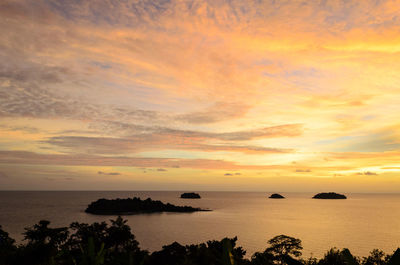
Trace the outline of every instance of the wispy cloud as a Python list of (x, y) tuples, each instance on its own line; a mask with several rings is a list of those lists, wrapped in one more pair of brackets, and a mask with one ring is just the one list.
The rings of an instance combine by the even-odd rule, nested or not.
[(39, 154), (30, 152), (12, 151), (0, 151), (0, 163), (32, 164), (51, 165), (87, 166), (121, 166), (144, 167), (156, 167), (160, 165), (169, 168), (176, 168), (177, 163), (181, 167), (185, 168), (204, 169), (267, 169), (272, 168), (269, 166), (247, 165), (239, 165), (234, 162), (229, 161), (206, 159), (188, 159), (166, 158), (146, 158), (124, 157), (112, 157), (89, 155), (65, 155), (43, 154)]
[(189, 113), (176, 117), (181, 120), (186, 121), (190, 123), (200, 123), (198, 124), (207, 123), (212, 123), (234, 118), (238, 118), (244, 116), (250, 108), (250, 106), (244, 104), (239, 102), (234, 103), (220, 102), (216, 102), (214, 105), (202, 111)]
[(98, 171), (99, 176), (100, 175), (104, 175), (115, 176), (121, 175), (121, 173), (117, 172), (108, 172)]
[[(244, 145), (236, 142), (247, 140), (261, 138), (292, 137), (300, 133), (298, 125), (287, 125), (257, 129), (250, 131), (243, 131), (224, 133), (215, 133), (196, 131), (187, 131), (158, 127), (133, 126), (128, 126), (128, 131), (123, 134), (129, 135), (131, 132), (132, 136), (118, 137), (100, 137), (78, 136), (54, 136), (42, 142), (50, 145), (67, 148), (71, 151), (90, 153), (114, 154), (129, 153), (134, 153), (149, 150), (175, 149), (180, 150), (193, 150), (209, 152), (223, 151), (230, 152), (239, 152), (253, 154), (258, 154), (289, 153), (294, 151), (290, 149), (284, 149), (259, 146)], [(224, 142), (214, 143), (211, 142), (215, 140), (221, 140)]]
[(296, 169), (296, 171), (294, 172), (301, 173), (308, 173), (313, 172), (309, 169)]
[(369, 171), (364, 171), (366, 172), (361, 172), (357, 173), (357, 175), (361, 175), (370, 176), (379, 175), (377, 173)]

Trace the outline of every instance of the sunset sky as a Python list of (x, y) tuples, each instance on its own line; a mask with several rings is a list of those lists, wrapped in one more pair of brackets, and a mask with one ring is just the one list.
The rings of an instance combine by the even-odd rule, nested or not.
[(397, 192), (400, 188), (400, 1), (328, 1), (274, 1), (182, 1), (98, 1), (2, 0), (0, 4), (0, 189), (113, 190), (208, 190)]

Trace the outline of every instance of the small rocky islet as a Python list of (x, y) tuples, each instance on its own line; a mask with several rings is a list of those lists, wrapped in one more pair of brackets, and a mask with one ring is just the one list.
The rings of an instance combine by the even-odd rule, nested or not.
[(347, 199), (347, 197), (345, 195), (336, 193), (334, 192), (329, 192), (327, 193), (319, 193), (313, 196), (313, 199)]
[(277, 193), (273, 193), (275, 194), (272, 194), (268, 197), (271, 199), (284, 199), (285, 197)]
[(178, 206), (168, 203), (164, 203), (158, 200), (147, 199), (143, 200), (138, 197), (122, 199), (100, 199), (89, 204), (85, 212), (88, 213), (98, 215), (129, 215), (145, 213), (172, 212), (188, 213), (200, 211), (211, 211), (207, 209), (196, 208), (189, 206)]
[(180, 197), (180, 198), (187, 199), (199, 199), (202, 197), (197, 193), (192, 192), (188, 193), (182, 193)]

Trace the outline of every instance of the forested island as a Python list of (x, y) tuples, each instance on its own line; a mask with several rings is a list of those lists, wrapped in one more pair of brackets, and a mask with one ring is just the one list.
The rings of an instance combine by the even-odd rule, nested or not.
[(49, 221), (43, 220), (31, 227), (25, 229), (24, 236), (24, 244), (18, 244), (0, 227), (0, 265), (134, 265), (138, 264), (143, 265), (400, 265), (400, 248), (390, 254), (386, 254), (382, 251), (377, 249), (372, 250), (369, 256), (361, 258), (352, 255), (349, 249), (339, 249), (333, 248), (327, 251), (323, 257), (319, 259), (311, 257), (302, 259), (302, 245), (301, 240), (285, 235), (279, 235), (269, 240), (264, 251), (255, 253), (251, 256), (246, 256), (246, 251), (241, 247), (236, 245), (237, 237), (208, 241), (200, 244), (182, 245), (176, 242), (163, 246), (161, 250), (152, 252), (141, 249), (130, 228), (120, 216), (109, 223), (103, 222), (90, 224), (74, 222), (68, 227), (51, 228)]
[(185, 193), (181, 194), (180, 198), (189, 199), (199, 199), (202, 197), (197, 193), (192, 192), (190, 193)]
[(168, 212), (178, 212), (185, 213), (200, 211), (210, 211), (206, 209), (196, 208), (189, 206), (176, 206), (170, 203), (164, 204), (163, 202), (156, 200), (149, 199), (143, 200), (137, 197), (133, 198), (121, 199), (100, 199), (96, 201), (89, 204), (85, 212), (92, 214), (101, 215), (127, 215), (145, 213)]
[(347, 199), (347, 197), (345, 195), (332, 192), (328, 192), (330, 193), (319, 193), (313, 196), (313, 199)]
[(272, 194), (268, 197), (271, 199), (284, 199), (285, 197), (279, 194), (275, 193), (273, 194)]

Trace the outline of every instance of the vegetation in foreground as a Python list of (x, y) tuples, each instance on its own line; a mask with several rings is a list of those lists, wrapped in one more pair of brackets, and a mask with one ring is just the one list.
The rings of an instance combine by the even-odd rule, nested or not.
[(176, 242), (169, 245), (163, 246), (161, 250), (150, 253), (141, 249), (125, 220), (120, 217), (108, 224), (105, 222), (89, 224), (73, 222), (69, 227), (49, 228), (50, 221), (42, 221), (27, 229), (24, 233), (26, 244), (16, 245), (14, 240), (0, 227), (0, 265), (7, 265), (102, 265), (235, 265), (347, 265), (400, 265), (400, 249), (389, 255), (377, 249), (373, 250), (368, 257), (359, 258), (352, 255), (348, 249), (331, 249), (320, 259), (312, 258), (302, 259), (302, 251), (301, 240), (283, 235), (277, 236), (268, 241), (268, 245), (264, 252), (257, 252), (250, 258), (245, 258), (246, 251), (241, 247), (236, 246), (237, 238), (225, 238), (220, 241), (210, 241), (200, 244), (183, 246)]

